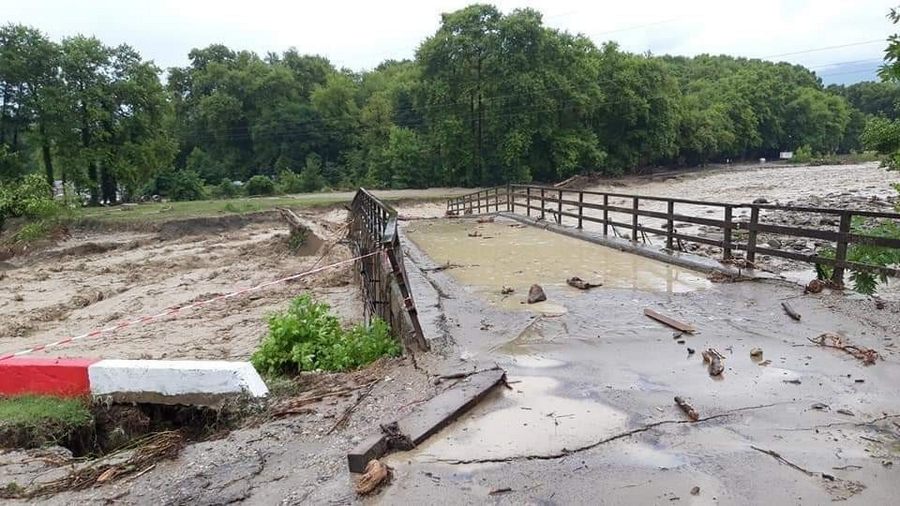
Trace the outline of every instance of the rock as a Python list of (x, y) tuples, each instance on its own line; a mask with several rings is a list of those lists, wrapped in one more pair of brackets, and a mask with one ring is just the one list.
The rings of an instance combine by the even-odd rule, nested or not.
[(825, 284), (822, 280), (818, 279), (812, 279), (807, 285), (804, 292), (815, 294), (821, 293), (825, 286)]
[(782, 247), (782, 242), (777, 239), (772, 239), (767, 242), (767, 244), (770, 248), (777, 249), (781, 249)]
[(548, 300), (544, 291), (541, 286), (537, 284), (533, 284), (529, 290), (527, 301), (528, 305), (529, 304), (540, 302)]
[(510, 287), (503, 286), (500, 292), (503, 295), (509, 295), (514, 293), (515, 292), (514, 288)]
[(750, 356), (755, 358), (759, 358), (761, 359), (763, 355), (763, 350), (760, 348), (754, 348), (750, 350)]
[(592, 288), (602, 286), (602, 284), (598, 283), (591, 283), (587, 282), (576, 276), (567, 279), (566, 281), (568, 285), (581, 290), (588, 290)]
[(752, 203), (755, 204), (765, 204), (769, 203), (768, 199), (761, 197), (754, 199)]
[(695, 486), (691, 489), (690, 494), (696, 496), (700, 494), (700, 487), (698, 486)]

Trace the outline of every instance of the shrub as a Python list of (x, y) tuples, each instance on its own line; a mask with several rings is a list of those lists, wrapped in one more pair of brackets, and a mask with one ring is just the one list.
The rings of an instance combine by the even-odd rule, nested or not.
[(377, 319), (369, 326), (358, 325), (348, 330), (342, 329), (338, 318), (332, 314), (327, 304), (316, 302), (306, 294), (294, 299), (287, 310), (270, 316), (268, 322), (269, 331), (260, 348), (253, 354), (251, 361), (256, 369), (265, 374), (275, 375), (293, 372), (318, 370), (345, 371), (358, 368), (384, 356), (398, 356), (402, 350), (390, 334), (387, 324)]
[[(850, 261), (885, 267), (900, 264), (900, 249), (864, 244), (853, 244), (848, 248), (846, 258)], [(853, 233), (886, 238), (900, 239), (900, 226), (890, 221), (885, 220), (874, 224), (868, 225), (861, 221), (854, 220), (852, 228)], [(860, 293), (870, 295), (875, 293), (879, 284), (887, 282), (887, 276), (883, 274), (876, 274), (851, 269), (850, 277), (854, 290)], [(816, 268), (819, 277), (825, 279), (830, 278), (834, 269), (817, 263)], [(819, 252), (821, 256), (834, 259), (836, 251), (829, 247)]]
[(200, 200), (206, 197), (204, 189), (203, 182), (198, 173), (188, 170), (183, 170), (175, 173), (170, 181), (170, 185), (167, 196), (174, 201), (183, 201)]
[(22, 217), (37, 220), (25, 235), (29, 240), (39, 238), (34, 236), (39, 231), (46, 232), (50, 227), (46, 220), (51, 220), (67, 209), (64, 204), (56, 201), (52, 195), (52, 189), (43, 176), (36, 174), (29, 174), (20, 181), (9, 184), (0, 185), (0, 231), (7, 217)]
[(219, 198), (232, 198), (238, 196), (241, 191), (240, 187), (227, 178), (223, 178), (217, 186), (213, 187), (213, 195)]
[(261, 195), (271, 195), (275, 193), (275, 186), (273, 182), (269, 177), (261, 175), (257, 175), (250, 178), (245, 185), (247, 194), (252, 196)]
[(812, 149), (807, 144), (796, 149), (791, 160), (792, 163), (810, 163), (813, 159), (813, 154)]
[(283, 193), (299, 193), (303, 191), (303, 182), (299, 175), (289, 170), (283, 170), (278, 174), (277, 181), (277, 186), (279, 191)]

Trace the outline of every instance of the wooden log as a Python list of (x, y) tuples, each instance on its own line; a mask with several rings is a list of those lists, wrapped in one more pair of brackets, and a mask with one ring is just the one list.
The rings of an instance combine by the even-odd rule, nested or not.
[(659, 313), (649, 308), (644, 308), (644, 314), (649, 317), (675, 329), (681, 332), (691, 334), (697, 330), (692, 325), (681, 322), (665, 315)]
[(782, 302), (782, 306), (787, 315), (788, 315), (792, 318), (797, 321), (801, 321), (801, 315), (793, 309), (791, 305), (787, 302)]

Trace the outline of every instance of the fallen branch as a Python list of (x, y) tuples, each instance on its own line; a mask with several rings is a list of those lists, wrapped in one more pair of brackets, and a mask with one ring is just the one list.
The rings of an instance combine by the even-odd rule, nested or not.
[(830, 333), (824, 333), (814, 338), (806, 338), (811, 342), (818, 345), (837, 349), (841, 350), (851, 355), (860, 360), (866, 365), (873, 365), (880, 357), (877, 351), (866, 347), (853, 345), (845, 343), (842, 337), (836, 334)]
[(816, 473), (808, 470), (788, 460), (775, 451), (765, 449), (751, 445), (752, 449), (763, 453), (771, 456), (780, 462), (793, 468), (809, 476), (815, 476), (822, 473)]
[(581, 290), (589, 290), (589, 289), (602, 286), (602, 283), (592, 283), (585, 281), (580, 278), (576, 276), (567, 279), (566, 281), (568, 285)]
[(304, 414), (305, 406), (322, 400), (329, 397), (338, 396), (342, 396), (367, 387), (371, 386), (379, 380), (374, 380), (368, 383), (354, 387), (341, 389), (330, 391), (320, 395), (289, 399), (274, 407), (270, 414), (276, 418), (295, 414)]
[(490, 368), (470, 371), (468, 372), (461, 372), (442, 375), (437, 376), (434, 381), (434, 384), (440, 384), (443, 380), (462, 379), (478, 374), (485, 372), (492, 371), (500, 370), (501, 369), (498, 365)]
[(326, 435), (330, 435), (336, 430), (345, 424), (354, 410), (370, 395), (377, 381), (371, 383), (367, 389), (360, 393), (355, 403), (347, 408), (342, 415), (330, 429), (326, 433)]

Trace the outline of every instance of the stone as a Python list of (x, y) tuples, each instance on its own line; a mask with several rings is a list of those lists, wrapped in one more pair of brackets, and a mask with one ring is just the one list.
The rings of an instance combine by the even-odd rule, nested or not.
[(537, 284), (533, 284), (530, 288), (528, 294), (527, 303), (530, 304), (540, 302), (548, 300), (544, 291), (541, 286)]
[(761, 197), (760, 197), (753, 200), (753, 204), (765, 204), (769, 203), (768, 199)]

